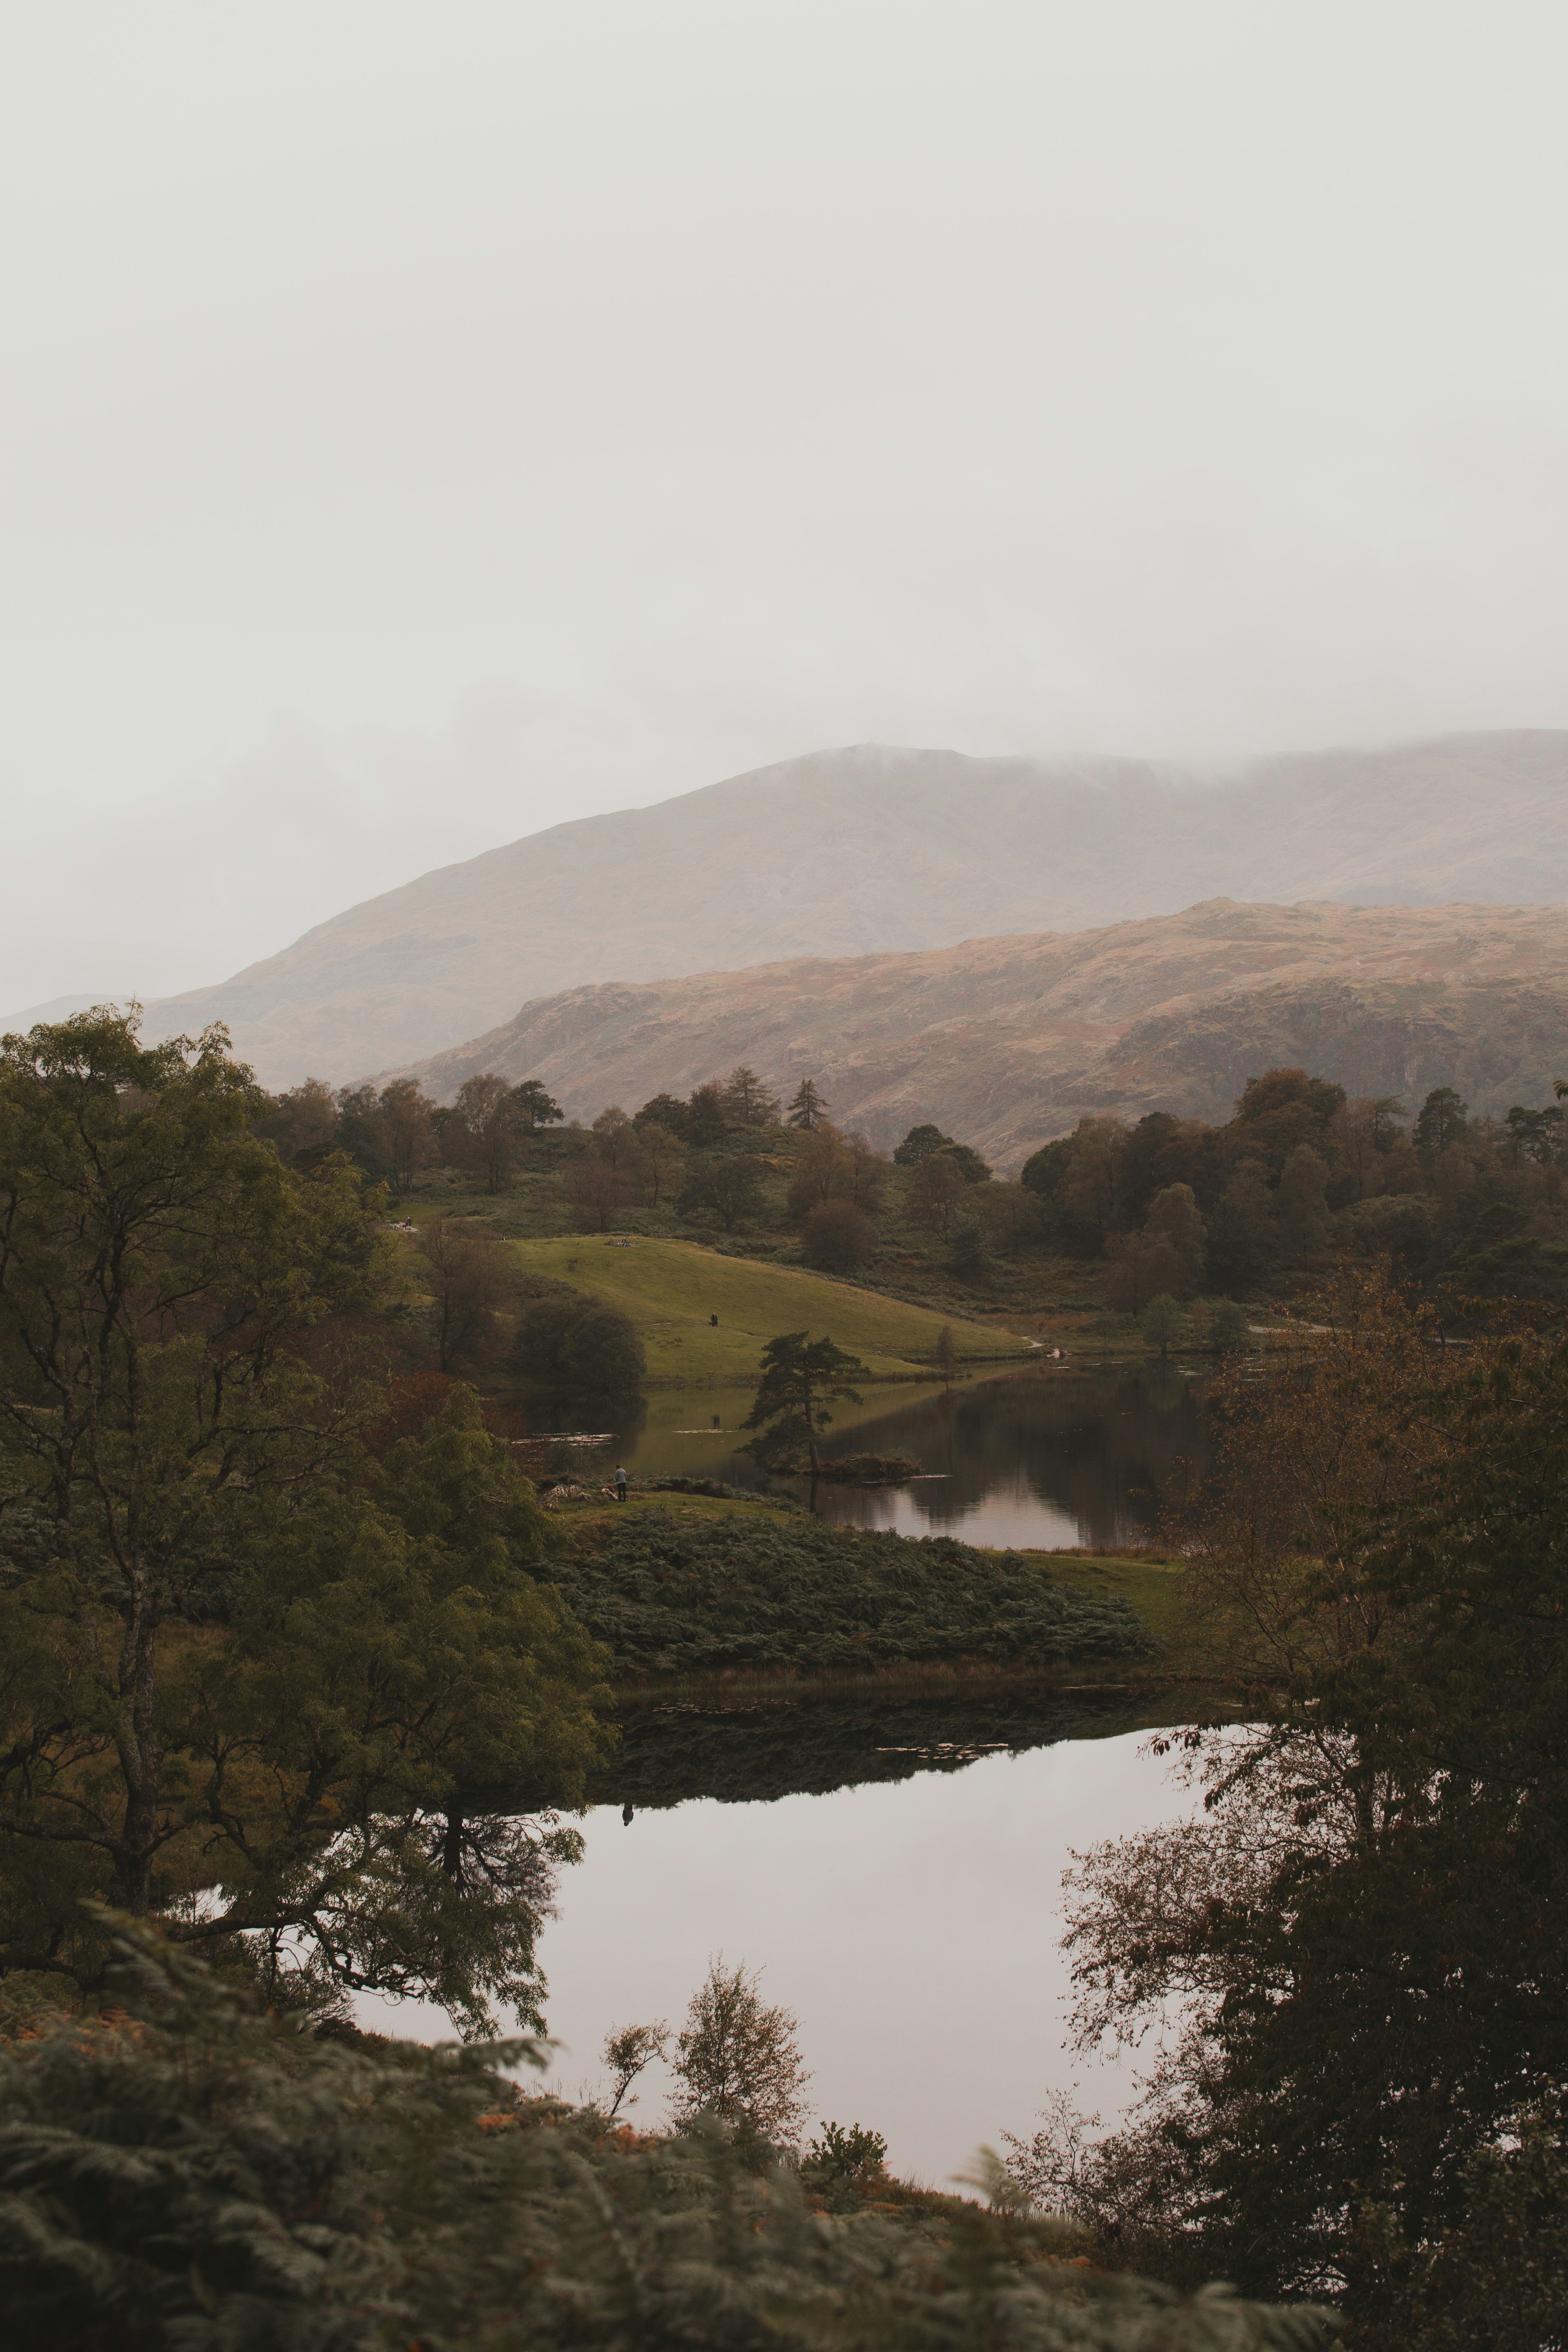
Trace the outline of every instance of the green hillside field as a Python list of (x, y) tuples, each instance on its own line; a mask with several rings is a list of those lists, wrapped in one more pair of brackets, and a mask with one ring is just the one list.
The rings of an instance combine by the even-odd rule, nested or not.
[(949, 1322), (961, 1364), (1023, 1362), (1038, 1355), (1027, 1339), (989, 1324), (954, 1318), (811, 1272), (756, 1263), (675, 1240), (586, 1235), (516, 1241), (510, 1244), (524, 1267), (611, 1301), (633, 1318), (645, 1345), (649, 1382), (696, 1386), (754, 1384), (765, 1343), (784, 1332), (805, 1329), (814, 1337), (826, 1336), (863, 1359), (877, 1380), (930, 1379), (939, 1331)]

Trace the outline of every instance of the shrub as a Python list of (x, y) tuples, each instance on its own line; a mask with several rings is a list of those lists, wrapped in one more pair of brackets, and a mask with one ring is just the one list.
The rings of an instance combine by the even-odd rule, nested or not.
[(864, 2211), (825, 2227), (786, 2167), (750, 2172), (721, 2128), (673, 2137), (640, 2137), (597, 2114), (522, 2095), (497, 2063), (539, 2056), (525, 2044), (458, 2049), (324, 2041), (252, 2012), (201, 1969), (148, 1940), (135, 1951), (134, 2024), (56, 2019), (0, 2050), (0, 2294), (12, 2352), (135, 2346), (148, 2352), (374, 2352), (392, 2345), (614, 2347), (639, 2345), (763, 2352), (789, 2340), (812, 2352), (852, 2340), (929, 2352), (958, 2344), (1022, 2352), (1091, 2344), (1100, 2351), (1310, 2352), (1326, 2340), (1325, 2315), (1278, 2311), (1061, 2264), (1073, 2243), (1059, 2223), (910, 2193), (907, 2219)]
[(808, 1265), (831, 1273), (849, 1274), (870, 1261), (878, 1252), (878, 1237), (868, 1217), (851, 1200), (836, 1198), (826, 1201), (811, 1211), (804, 1223), (801, 1238), (802, 1256)]
[(802, 2179), (811, 2185), (858, 2185), (884, 2172), (888, 2152), (886, 2140), (879, 2133), (856, 2125), (846, 2128), (832, 2121), (825, 2121), (820, 2136), (810, 2143), (800, 2167)]
[(919, 1538), (834, 1527), (806, 1517), (784, 1524), (737, 1514), (694, 1523), (649, 1509), (605, 1526), (592, 1549), (549, 1570), (579, 1620), (610, 1648), (617, 1674), (652, 1675), (789, 1669), (815, 1673), (973, 1659), (1001, 1664), (1049, 1664), (1073, 1657), (1137, 1657), (1155, 1646), (1126, 1601), (1085, 1597), (1056, 1582), (1045, 1563), (1016, 1553), (983, 1553), (948, 1538)]

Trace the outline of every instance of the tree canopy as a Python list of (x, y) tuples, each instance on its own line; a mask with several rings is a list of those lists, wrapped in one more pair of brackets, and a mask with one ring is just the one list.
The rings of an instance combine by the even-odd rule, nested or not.
[(819, 1469), (816, 1439), (833, 1419), (827, 1404), (838, 1399), (859, 1402), (855, 1381), (870, 1377), (866, 1364), (825, 1336), (814, 1341), (805, 1331), (778, 1336), (763, 1349), (762, 1375), (751, 1410), (742, 1426), (763, 1433), (751, 1445), (763, 1460), (805, 1447), (814, 1476)]
[(363, 1442), (384, 1395), (377, 1322), (388, 1270), (375, 1200), (342, 1155), (300, 1171), (254, 1132), (267, 1102), (218, 1033), (146, 1049), (130, 1020), (93, 1014), (0, 1047), (0, 1966), (89, 1987), (100, 1981), (107, 1947), (82, 1898), (159, 1917), (168, 1937), (342, 1984), (428, 1992), (482, 2031), (492, 1997), (536, 2012), (532, 1942), (556, 1864), (574, 1853), (574, 1833), (523, 1818), (477, 1817), (470, 1792), (504, 1786), (543, 1811), (576, 1802), (596, 1744), (597, 1654), (540, 1579), (547, 1524), (468, 1391), (453, 1389), (431, 1423), (377, 1464)]
[(1150, 2260), (1221, 2268), (1250, 2291), (1342, 2294), (1371, 2341), (1396, 2340), (1415, 2278), (1449, 2277), (1487, 2259), (1465, 2235), (1482, 2174), (1532, 2198), (1547, 2232), (1568, 2232), (1563, 2189), (1548, 2219), (1550, 2164), (1523, 2176), (1521, 2150), (1563, 2146), (1568, 2063), (1568, 1640), (1563, 1551), (1568, 1457), (1568, 1346), (1559, 1338), (1494, 1339), (1460, 1360), (1431, 1346), (1431, 1325), (1364, 1280), (1311, 1310), (1315, 1325), (1280, 1367), (1236, 1382), (1214, 1492), (1192, 1531), (1194, 1596), (1210, 1610), (1232, 1672), (1253, 1673), (1244, 1705), (1251, 1727), (1190, 1735), (1207, 1801), (1204, 1816), (1102, 1848), (1079, 1867), (1073, 1930), (1084, 2037), (1137, 2033), (1174, 1998), (1185, 2005), (1186, 2038), (1157, 2067), (1144, 2123), (1107, 2141), (1080, 2174), (1090, 2200), (1152, 2229)]

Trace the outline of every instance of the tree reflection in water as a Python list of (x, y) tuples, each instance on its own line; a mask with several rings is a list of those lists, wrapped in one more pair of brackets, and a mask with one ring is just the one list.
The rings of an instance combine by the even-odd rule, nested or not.
[[(1112, 1545), (1146, 1537), (1206, 1460), (1206, 1373), (1184, 1371), (1174, 1363), (1089, 1372), (1043, 1373), (986, 1381), (889, 1402), (882, 1412), (834, 1426), (821, 1444), (825, 1461), (847, 1454), (902, 1454), (919, 1460), (929, 1475), (900, 1489), (820, 1486), (813, 1502), (817, 1513), (837, 1522), (896, 1528), (907, 1533), (954, 1533), (978, 1544)], [(651, 1434), (633, 1457), (636, 1475), (696, 1467), (669, 1438), (681, 1433)], [(766, 1484), (749, 1461), (714, 1450), (703, 1454), (702, 1471), (740, 1486)], [(710, 1415), (706, 1394), (687, 1417), (693, 1427)], [(805, 1480), (774, 1482), (807, 1499), (810, 1489)], [(727, 1396), (731, 1424), (740, 1413), (732, 1392)]]

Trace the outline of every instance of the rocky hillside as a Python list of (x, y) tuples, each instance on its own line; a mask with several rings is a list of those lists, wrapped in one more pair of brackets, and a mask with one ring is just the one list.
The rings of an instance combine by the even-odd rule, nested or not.
[(641, 981), (796, 959), (942, 947), (965, 939), (1168, 914), (1205, 898), (1427, 906), (1459, 900), (1528, 905), (1568, 899), (1568, 733), (1498, 734), (1261, 762), (1222, 778), (1125, 762), (1055, 763), (869, 747), (816, 753), (644, 809), (570, 823), (422, 877), (344, 913), (226, 982), (150, 1007), (151, 1034), (222, 1021), (269, 1085), (313, 1074), (336, 1081), (427, 1054), (510, 1018), (521, 1003), (589, 982)]
[(1361, 1095), (1399, 1095), (1415, 1103), (1434, 1085), (1454, 1084), (1478, 1111), (1549, 1099), (1551, 1080), (1568, 1072), (1568, 909), (1455, 905), (1426, 910), (1323, 904), (1245, 905), (1219, 898), (1173, 916), (1070, 933), (989, 938), (931, 952), (784, 962), (636, 986), (618, 982), (568, 991), (529, 1004), (510, 1023), (416, 1066), (426, 1086), (444, 1098), (479, 1069), (542, 1077), (573, 1116), (591, 1117), (611, 1100), (632, 1107), (662, 1089), (680, 1093), (744, 1060), (785, 1090), (809, 1074), (821, 1085), (836, 1118), (890, 1145), (914, 1123), (932, 1118), (1007, 1167), (1089, 1111), (1136, 1117), (1152, 1108), (1222, 1119), (1248, 1076), (1272, 1065), (1305, 1065)]

